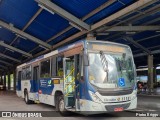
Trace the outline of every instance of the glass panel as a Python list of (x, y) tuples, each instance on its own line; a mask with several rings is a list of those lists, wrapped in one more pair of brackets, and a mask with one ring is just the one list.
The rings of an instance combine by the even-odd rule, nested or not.
[(91, 83), (92, 84), (100, 88), (130, 88), (134, 86), (135, 84), (135, 75), (134, 65), (132, 57), (132, 54), (127, 51), (125, 51), (122, 53), (103, 52), (103, 55), (101, 52), (103, 51), (101, 51), (97, 52), (89, 53), (89, 79)]
[(31, 79), (31, 66), (27, 67), (26, 68), (26, 79)]
[(40, 77), (42, 78), (46, 78), (50, 77), (50, 60), (46, 60), (46, 61), (41, 62), (41, 72)]
[(63, 77), (63, 58), (59, 56), (57, 59), (57, 65), (58, 63), (57, 68), (58, 66), (57, 71), (57, 76), (62, 77)]
[(66, 87), (65, 85), (66, 92), (67, 94), (75, 92), (74, 91), (74, 87), (75, 83), (74, 72), (75, 70), (74, 65), (74, 61), (72, 60), (66, 60), (65, 73), (65, 79)]
[(24, 67), (22, 70), (22, 80), (25, 80), (26, 78), (26, 69)]
[(57, 64), (56, 66), (57, 60), (56, 58), (58, 57), (54, 56), (53, 55), (52, 62), (52, 76), (57, 76), (57, 71), (56, 73), (57, 68), (56, 70)]

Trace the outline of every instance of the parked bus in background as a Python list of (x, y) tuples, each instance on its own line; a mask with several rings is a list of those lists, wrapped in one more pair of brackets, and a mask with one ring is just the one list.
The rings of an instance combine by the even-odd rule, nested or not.
[(84, 114), (93, 114), (127, 110), (131, 109), (135, 109), (137, 105), (137, 96), (136, 77), (135, 64), (134, 66), (133, 56), (130, 47), (125, 45), (110, 42), (100, 41), (82, 40), (75, 43), (63, 47), (44, 55), (38, 57), (28, 62), (21, 65), (17, 66), (17, 95), (25, 100), (26, 104), (33, 102), (45, 103), (51, 105), (56, 106), (56, 108), (61, 114), (65, 115), (68, 111), (77, 112)]

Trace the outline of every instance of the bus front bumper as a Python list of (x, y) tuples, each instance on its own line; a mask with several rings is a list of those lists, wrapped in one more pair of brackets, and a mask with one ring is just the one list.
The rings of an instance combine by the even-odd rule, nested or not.
[(129, 110), (137, 108), (137, 98), (136, 98), (132, 100), (127, 102), (113, 103), (97, 103), (92, 101), (86, 100), (80, 100), (80, 111), (88, 111), (87, 114), (103, 113), (111, 112), (115, 112), (120, 111)]

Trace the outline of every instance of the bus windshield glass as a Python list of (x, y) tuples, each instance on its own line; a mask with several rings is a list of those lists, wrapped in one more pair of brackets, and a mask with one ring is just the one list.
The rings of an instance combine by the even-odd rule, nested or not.
[[(97, 50), (90, 50), (92, 51), (88, 52), (89, 60), (89, 64), (88, 68), (89, 72), (89, 80), (91, 84), (99, 88), (130, 88), (134, 87), (135, 83), (135, 71), (133, 59), (132, 54), (130, 48), (125, 46), (123, 50), (124, 51), (119, 52), (119, 53), (116, 51), (105, 51), (99, 46), (100, 48)], [(112, 46), (114, 46), (113, 44)], [(102, 50), (99, 50), (100, 49)]]

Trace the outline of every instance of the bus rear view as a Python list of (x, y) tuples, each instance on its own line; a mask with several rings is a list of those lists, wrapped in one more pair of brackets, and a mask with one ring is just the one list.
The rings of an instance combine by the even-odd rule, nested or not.
[(137, 97), (136, 78), (136, 74), (135, 67), (131, 50), (128, 46), (120, 44), (110, 42), (94, 41), (89, 41), (87, 42), (86, 43), (86, 49), (84, 54), (86, 54), (88, 59), (88, 64), (84, 69), (86, 75), (85, 76), (85, 80), (88, 82), (87, 87), (88, 85), (88, 90), (90, 101), (87, 103), (91, 106), (89, 107), (83, 107), (89, 111), (101, 111), (105, 112), (106, 111), (110, 112), (115, 111), (120, 111), (132, 109), (135, 109), (137, 105)]

